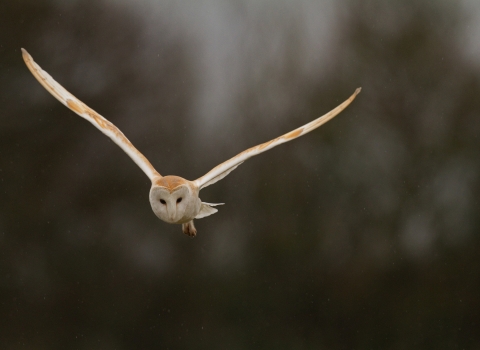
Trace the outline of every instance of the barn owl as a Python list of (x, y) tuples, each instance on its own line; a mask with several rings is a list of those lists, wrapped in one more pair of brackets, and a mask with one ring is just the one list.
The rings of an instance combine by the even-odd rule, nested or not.
[(178, 176), (164, 176), (160, 175), (142, 153), (137, 150), (118, 128), (95, 111), (79, 100), (65, 89), (37, 64), (24, 48), (22, 50), (22, 55), (27, 67), (44, 88), (63, 104), (71, 110), (91, 123), (125, 151), (130, 157), (150, 179), (152, 184), (150, 189), (149, 198), (152, 209), (156, 216), (167, 223), (182, 224), (182, 229), (185, 234), (194, 237), (197, 232), (192, 220), (203, 218), (219, 211), (215, 207), (224, 203), (215, 204), (202, 202), (199, 197), (200, 190), (221, 180), (245, 161), (251, 157), (259, 154), (279, 145), (299, 137), (317, 128), (337, 115), (349, 105), (362, 89), (358, 87), (355, 92), (344, 102), (329, 112), (305, 125), (276, 138), (248, 149), (215, 167), (207, 173), (194, 181), (190, 181)]

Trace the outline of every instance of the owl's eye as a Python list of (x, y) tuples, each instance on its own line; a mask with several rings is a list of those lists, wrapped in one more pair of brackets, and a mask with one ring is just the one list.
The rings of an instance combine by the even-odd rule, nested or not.
[(160, 202), (165, 205), (166, 203), (166, 201), (162, 199), (160, 199)]
[(182, 197), (181, 197), (177, 199), (177, 203), (180, 203), (182, 201)]

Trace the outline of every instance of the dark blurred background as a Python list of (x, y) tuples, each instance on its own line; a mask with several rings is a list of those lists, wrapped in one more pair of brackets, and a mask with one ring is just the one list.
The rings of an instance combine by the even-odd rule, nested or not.
[[(480, 161), (480, 7), (477, 1), (271, 1), (229, 0), (180, 1), (6, 0), (0, 3), (0, 349), (480, 349)], [(21, 59), (20, 47), (26, 48), (40, 65), (71, 92), (118, 126), (163, 175), (174, 174), (193, 180), (240, 151), (294, 129), (332, 109), (361, 86), (363, 90), (351, 106), (331, 122), (308, 135), (249, 160), (222, 181), (202, 191), (201, 198), (207, 202), (226, 202), (216, 215), (196, 221), (198, 236), (193, 240), (183, 234), (179, 225), (169, 225), (155, 218), (148, 201), (149, 180), (124, 152), (95, 128), (59, 103), (33, 78)]]

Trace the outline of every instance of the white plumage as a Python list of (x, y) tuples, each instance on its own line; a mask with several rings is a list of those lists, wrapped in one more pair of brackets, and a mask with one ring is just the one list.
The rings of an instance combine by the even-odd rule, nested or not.
[(221, 205), (201, 202), (199, 195), (200, 190), (222, 179), (246, 160), (281, 144), (290, 141), (307, 133), (317, 128), (336, 116), (352, 102), (361, 89), (359, 88), (345, 101), (334, 109), (324, 115), (301, 127), (274, 139), (248, 149), (217, 166), (201, 177), (193, 181), (187, 180), (177, 176), (164, 176), (160, 175), (142, 153), (139, 152), (117, 127), (79, 100), (65, 89), (37, 64), (26, 50), (22, 49), (23, 58), (28, 68), (39, 82), (56, 98), (71, 110), (87, 120), (109, 137), (128, 154), (133, 161), (142, 169), (152, 182), (149, 198), (153, 210), (157, 217), (168, 223), (182, 224), (182, 229), (184, 233), (192, 237), (196, 235), (196, 230), (193, 223), (193, 219), (199, 219), (213, 214), (218, 211), (214, 206)]

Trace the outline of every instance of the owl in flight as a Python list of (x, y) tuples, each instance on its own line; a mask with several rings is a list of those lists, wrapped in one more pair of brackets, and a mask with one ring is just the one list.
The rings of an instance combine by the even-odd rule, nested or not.
[(26, 50), (22, 49), (23, 59), (31, 72), (44, 88), (63, 104), (77, 114), (90, 122), (126, 152), (135, 163), (139, 166), (152, 182), (149, 198), (152, 209), (156, 216), (167, 223), (182, 224), (182, 231), (193, 238), (197, 232), (194, 226), (193, 220), (203, 218), (219, 211), (214, 207), (223, 203), (214, 204), (202, 202), (199, 197), (200, 190), (222, 179), (246, 160), (281, 144), (292, 140), (314, 130), (334, 117), (347, 107), (362, 89), (358, 87), (355, 92), (344, 102), (329, 112), (305, 125), (274, 139), (246, 150), (217, 166), (201, 177), (193, 181), (190, 181), (178, 176), (163, 176), (158, 173), (147, 159), (132, 144), (117, 127), (75, 97), (58, 83), (36, 63)]

